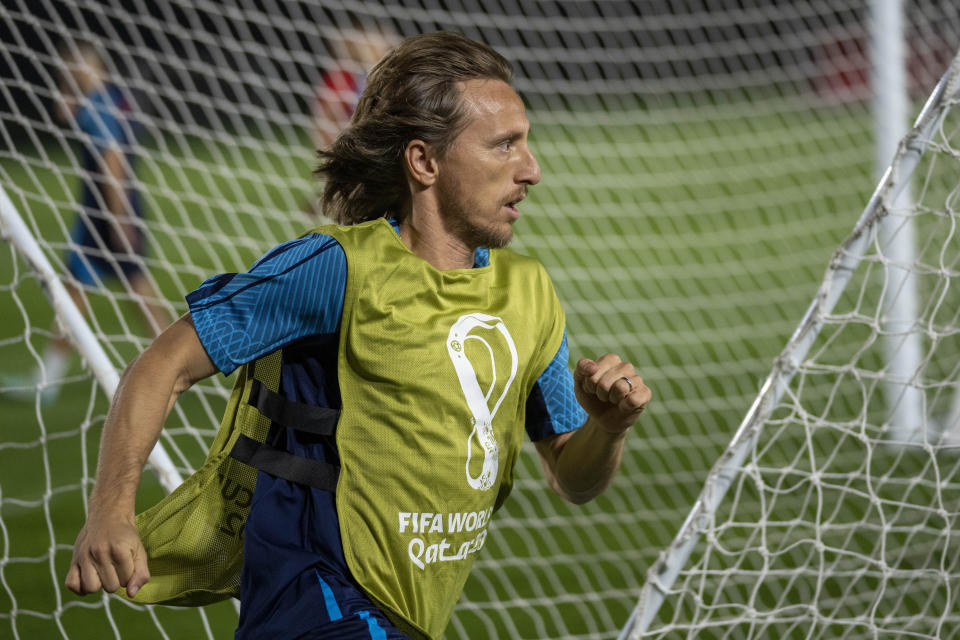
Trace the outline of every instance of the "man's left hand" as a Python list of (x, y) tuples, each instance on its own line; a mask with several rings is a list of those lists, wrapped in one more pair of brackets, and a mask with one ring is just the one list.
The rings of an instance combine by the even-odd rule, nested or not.
[(651, 391), (644, 383), (632, 364), (621, 360), (616, 354), (607, 354), (595, 361), (587, 358), (580, 359), (574, 371), (574, 388), (577, 399), (590, 417), (599, 422), (599, 427), (611, 434), (618, 434), (627, 430), (635, 423), (651, 399)]

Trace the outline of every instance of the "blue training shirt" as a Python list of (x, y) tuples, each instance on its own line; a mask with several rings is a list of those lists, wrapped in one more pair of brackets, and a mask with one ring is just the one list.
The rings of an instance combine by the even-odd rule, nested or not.
[[(341, 405), (337, 375), (338, 336), (347, 276), (346, 255), (337, 241), (326, 234), (312, 233), (277, 246), (253, 264), (246, 273), (215, 275), (186, 297), (199, 338), (215, 366), (226, 375), (246, 363), (282, 348), (280, 393), (293, 401), (339, 409)], [(306, 487), (260, 472), (244, 533), (245, 556), (241, 582), (241, 613), (236, 639), (277, 636), (295, 637), (323, 623), (323, 612), (364, 617), (372, 605), (353, 580), (343, 555), (334, 495), (323, 490)], [(586, 421), (586, 414), (575, 399), (565, 335), (557, 353), (540, 377), (527, 401), (525, 429), (533, 442), (577, 428)], [(272, 445), (309, 458), (339, 464), (334, 440), (273, 426), (267, 440)], [(479, 248), (475, 257), (475, 268), (489, 265), (488, 250)]]
[[(68, 270), (74, 278), (85, 285), (95, 285), (106, 278), (124, 274), (131, 277), (142, 272), (142, 262), (128, 255), (126, 249), (115, 242), (112, 236), (114, 214), (108, 210), (104, 191), (106, 183), (104, 174), (103, 159), (108, 150), (116, 149), (124, 153), (130, 174), (126, 176), (125, 185), (129, 214), (135, 217), (143, 217), (143, 205), (140, 191), (136, 188), (133, 180), (136, 167), (136, 157), (131, 148), (135, 140), (134, 127), (130, 119), (130, 107), (120, 88), (106, 83), (85, 95), (74, 115), (76, 125), (83, 135), (80, 146), (84, 175), (79, 201), (81, 205), (71, 231), (72, 247), (68, 254)], [(133, 228), (138, 240), (133, 245), (134, 253), (142, 255), (145, 251), (145, 239), (139, 226)], [(108, 255), (102, 250), (105, 244)]]
[[(115, 85), (103, 85), (86, 96), (74, 115), (77, 126), (86, 137), (85, 144), (81, 144), (84, 170), (89, 177), (101, 174), (101, 159), (109, 148), (116, 147), (123, 152), (130, 167), (134, 169), (136, 157), (130, 151), (130, 147), (135, 141), (132, 126), (128, 119), (130, 108), (122, 92)], [(92, 209), (100, 209), (100, 199), (97, 195), (95, 185), (86, 179), (81, 200), (83, 206)], [(130, 197), (134, 215), (142, 215), (139, 199)]]

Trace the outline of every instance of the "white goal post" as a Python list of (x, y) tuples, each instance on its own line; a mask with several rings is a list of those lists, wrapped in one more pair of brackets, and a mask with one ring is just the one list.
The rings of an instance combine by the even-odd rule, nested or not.
[[(79, 354), (89, 366), (107, 398), (113, 398), (120, 380), (117, 371), (51, 265), (4, 189), (0, 184), (0, 237), (9, 242), (30, 266), (48, 297), (64, 334), (72, 340)], [(160, 483), (168, 493), (181, 484), (183, 479), (162, 444), (158, 442), (148, 458), (148, 464), (157, 475)]]
[[(663, 637), (682, 632), (702, 637), (837, 637), (841, 632), (883, 637), (937, 638), (960, 623), (960, 603), (951, 588), (960, 578), (957, 537), (960, 512), (960, 361), (954, 337), (959, 333), (956, 288), (960, 283), (960, 253), (948, 253), (960, 214), (960, 54), (959, 50), (894, 156), (851, 234), (835, 252), (820, 288), (729, 445), (708, 476), (704, 488), (674, 540), (649, 571), (640, 599), (620, 637), (624, 640)], [(811, 410), (819, 401), (808, 401), (802, 390), (812, 394), (817, 375), (836, 375), (862, 397), (862, 413), (849, 413), (833, 421)], [(816, 460), (818, 439), (838, 445), (818, 461), (784, 470), (767, 469), (770, 478), (763, 477), (764, 448), (775, 447), (778, 439), (797, 446), (791, 426), (805, 431), (798, 446)], [(925, 282), (923, 312), (892, 330), (884, 318), (904, 294), (904, 277), (889, 268), (936, 278), (936, 285)], [(844, 321), (874, 325), (869, 341), (855, 345), (856, 357), (838, 368), (824, 362), (823, 346), (836, 340)], [(844, 536), (834, 536), (828, 531), (838, 523), (822, 508), (844, 502), (848, 494), (864, 495), (880, 511), (884, 502), (892, 509), (890, 515), (862, 513), (841, 524)], [(878, 368), (897, 380), (895, 397), (885, 399), (870, 386), (869, 342), (890, 331)], [(762, 556), (762, 566), (742, 579), (739, 590), (727, 589), (709, 560), (711, 553), (728, 558), (727, 577), (735, 583), (741, 554)], [(818, 494), (787, 503), (793, 511), (774, 505), (788, 473), (805, 476)], [(914, 370), (904, 372), (890, 362), (890, 342), (901, 346), (912, 340), (927, 342)], [(923, 581), (926, 573), (947, 595), (916, 606), (900, 592), (889, 598), (884, 590), (903, 590)], [(931, 216), (941, 220), (921, 225), (926, 245), (914, 256), (897, 249), (897, 233), (908, 228), (911, 243), (916, 220)], [(844, 464), (844, 436), (857, 437), (861, 457), (894, 461), (894, 468)], [(848, 602), (823, 604), (816, 598), (841, 570), (855, 576), (843, 593)], [(812, 510), (805, 500), (819, 500), (808, 538), (776, 530)], [(918, 204), (900, 197), (923, 159), (927, 160)], [(911, 456), (922, 456), (936, 478), (929, 492), (921, 490), (927, 470), (896, 467)], [(809, 545), (818, 550), (801, 561), (783, 558), (784, 539), (794, 548)], [(880, 487), (896, 479), (901, 472), (905, 490), (883, 492)], [(724, 539), (726, 530), (755, 527), (758, 532)], [(898, 405), (910, 393), (920, 398), (906, 414)], [(675, 601), (669, 617), (656, 619), (667, 599)], [(876, 575), (874, 586), (855, 585), (857, 577)], [(939, 526), (941, 530), (911, 550), (909, 545)], [(839, 381), (833, 380), (829, 402), (840, 400)], [(879, 263), (883, 272), (878, 279), (862, 272)], [(761, 606), (757, 594), (765, 588), (771, 593)], [(744, 598), (717, 605), (736, 591)], [(813, 599), (798, 599), (801, 583)], [(751, 496), (745, 486), (755, 482), (758, 496)], [(798, 386), (790, 383), (799, 372), (806, 378)], [(752, 508), (756, 523), (741, 520)], [(823, 560), (826, 553), (851, 562)], [(916, 517), (900, 518), (902, 512), (913, 510)], [(857, 534), (881, 539), (855, 540)], [(829, 548), (831, 538), (842, 545)], [(723, 511), (724, 500), (734, 502)]]
[[(228, 638), (237, 624), (234, 603), (199, 610), (135, 606), (117, 597), (79, 598), (62, 585), (94, 477), (98, 441), (117, 373), (153, 339), (148, 313), (169, 321), (186, 311), (184, 296), (213, 274), (242, 271), (272, 246), (327, 221), (315, 211), (314, 150), (341, 127), (373, 53), (402, 37), (445, 28), (487, 42), (513, 62), (543, 179), (523, 202), (513, 247), (545, 264), (564, 304), (572, 360), (615, 352), (635, 363), (654, 393), (654, 402), (629, 438), (620, 474), (601, 498), (579, 508), (546, 491), (535, 449), (525, 445), (510, 498), (494, 518), (487, 541), (447, 630), (447, 637), (616, 639), (635, 605), (648, 569), (675, 534), (823, 277), (823, 266), (871, 195), (879, 134), (901, 129), (897, 114), (877, 125), (877, 97), (894, 95), (910, 112), (929, 94), (960, 41), (960, 4), (938, 0), (877, 3), (899, 9), (892, 24), (879, 19), (872, 0), (632, 1), (358, 0), (5, 0), (0, 7), (0, 184), (5, 236), (0, 242), (0, 638)], [(126, 185), (139, 192), (142, 216), (133, 220), (146, 248), (141, 256), (117, 257), (100, 242), (87, 243), (86, 260), (104, 263), (106, 272), (81, 280), (73, 260), (83, 226), (105, 218), (105, 199), (85, 157), (99, 155), (107, 137), (115, 137), (123, 154)], [(216, 375), (181, 396), (159, 441), (173, 468), (162, 482), (149, 472), (141, 480), (138, 509), (147, 508), (203, 461), (233, 381)], [(79, 121), (63, 97), (81, 88), (66, 59), (89, 46), (99, 54), (114, 94), (99, 123)], [(944, 193), (915, 181), (911, 209), (921, 207), (913, 258), (877, 260), (869, 278), (914, 262), (920, 302), (928, 299), (931, 199)], [(871, 341), (870, 357), (887, 362), (879, 347), (897, 332), (885, 314), (864, 325), (854, 311), (844, 324), (853, 335), (833, 339), (835, 357), (853, 361), (858, 339)], [(880, 411), (908, 379), (881, 366), (869, 374), (872, 410)], [(8, 240), (13, 210), (37, 246)], [(816, 398), (853, 400), (825, 389), (804, 371)], [(904, 71), (899, 81), (874, 80), (877, 71)], [(145, 279), (134, 283), (126, 263), (138, 264)], [(64, 337), (85, 323), (92, 339), (71, 335)], [(907, 318), (931, 318), (920, 303)], [(944, 381), (937, 405), (944, 404), (952, 386)], [(85, 187), (102, 195), (83, 203)]]

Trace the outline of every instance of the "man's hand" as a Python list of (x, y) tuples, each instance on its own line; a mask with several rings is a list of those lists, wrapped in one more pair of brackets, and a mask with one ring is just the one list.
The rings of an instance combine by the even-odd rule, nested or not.
[(575, 396), (588, 415), (586, 423), (576, 430), (551, 436), (535, 443), (549, 486), (561, 496), (575, 504), (583, 504), (603, 492), (612, 480), (619, 466), (628, 430), (637, 420), (651, 399), (651, 392), (636, 373), (632, 364), (624, 362), (617, 355), (607, 354), (596, 361), (585, 358), (578, 362), (573, 375)]
[(619, 434), (630, 428), (637, 420), (651, 399), (651, 391), (636, 372), (632, 364), (623, 361), (616, 354), (607, 354), (595, 361), (585, 358), (579, 361), (574, 372), (574, 390), (578, 401), (591, 418), (597, 421), (600, 428), (610, 434)]
[(129, 596), (133, 597), (150, 576), (144, 548), (131, 518), (113, 515), (97, 516), (91, 514), (76, 541), (69, 571), (65, 583), (70, 590), (80, 595), (94, 593), (100, 589), (113, 593), (120, 587), (125, 587)]
[(124, 586), (132, 598), (150, 578), (146, 553), (134, 524), (136, 490), (145, 464), (160, 435), (165, 420), (180, 394), (198, 381), (214, 374), (217, 370), (199, 339), (191, 315), (187, 313), (171, 325), (142, 353), (129, 364), (122, 375), (114, 398), (104, 423), (95, 482), (86, 523), (77, 538), (65, 585), (77, 594), (84, 595), (103, 589), (110, 593)]

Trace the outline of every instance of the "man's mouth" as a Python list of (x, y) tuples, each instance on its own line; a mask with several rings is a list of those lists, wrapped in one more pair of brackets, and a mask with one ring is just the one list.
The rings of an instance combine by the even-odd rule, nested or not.
[(521, 201), (525, 199), (527, 193), (523, 192), (523, 193), (516, 194), (512, 200), (508, 201), (505, 205), (515, 216), (519, 216), (518, 206)]

